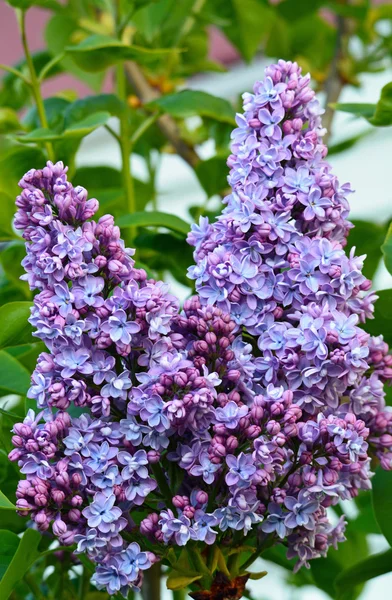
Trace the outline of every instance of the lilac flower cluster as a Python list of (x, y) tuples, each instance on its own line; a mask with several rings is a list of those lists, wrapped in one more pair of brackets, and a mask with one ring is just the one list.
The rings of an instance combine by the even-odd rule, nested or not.
[(392, 413), (385, 408), (383, 382), (392, 377), (392, 359), (382, 337), (372, 338), (357, 325), (372, 313), (374, 296), (361, 272), (363, 257), (345, 256), (343, 248), (349, 228), (346, 185), (341, 188), (326, 162), (317, 101), (296, 64), (282, 62), (267, 69), (265, 81), (255, 85), (255, 95), (245, 95), (245, 116), (237, 116), (239, 128), (233, 133), (230, 181), (233, 191), (221, 216), (214, 225), (203, 219), (188, 237), (196, 247), (191, 276), (196, 279), (199, 296), (186, 301), (182, 311), (165, 284), (147, 278), (145, 271), (135, 268), (131, 250), (126, 248), (110, 215), (91, 220), (98, 204), (81, 188), (73, 188), (61, 163), (27, 173), (22, 180), (15, 226), (23, 231), (27, 252), (24, 264), (31, 289), (38, 289), (30, 321), (49, 350), (40, 355), (28, 395), (37, 401), (39, 414), (29, 413), (23, 423), (15, 425), (11, 460), (17, 461), (26, 479), (19, 483), (17, 505), (21, 514), (29, 515), (41, 531), (51, 530), (63, 544), (73, 544), (97, 563), (94, 583), (111, 594), (141, 587), (143, 572), (157, 560), (168, 561), (168, 551), (184, 546), (194, 552), (206, 545), (239, 548), (245, 543), (261, 548), (284, 541), (298, 569), (344, 539), (344, 518), (333, 527), (327, 516), (327, 508), (370, 487), (370, 459), (376, 455), (384, 468), (392, 469)]

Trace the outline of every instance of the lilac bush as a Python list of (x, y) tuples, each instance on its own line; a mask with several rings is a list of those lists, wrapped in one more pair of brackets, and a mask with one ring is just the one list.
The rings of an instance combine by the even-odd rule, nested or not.
[[(325, 159), (319, 104), (297, 64), (281, 62), (266, 69), (265, 80), (255, 84), (254, 94), (244, 94), (244, 115), (238, 115), (229, 161), (232, 192), (225, 200), (226, 208), (214, 224), (202, 217), (188, 237), (195, 248), (195, 264), (188, 272), (196, 281), (198, 295), (185, 301), (182, 311), (164, 283), (149, 279), (145, 271), (134, 266), (133, 250), (126, 248), (111, 215), (92, 220), (99, 204), (84, 189), (69, 184), (63, 163), (48, 163), (44, 169), (30, 171), (22, 178), (15, 225), (26, 239), (25, 277), (36, 293), (30, 321), (48, 351), (40, 354), (28, 396), (37, 402), (37, 413), (30, 410), (23, 423), (15, 424), (11, 460), (17, 461), (24, 476), (17, 489), (18, 512), (31, 518), (40, 531), (52, 531), (62, 545), (75, 545), (74, 553), (85, 553), (97, 566), (92, 581), (112, 594), (140, 589), (144, 571), (159, 559), (179, 571), (185, 553), (194, 597), (213, 586), (217, 564), (225, 563), (227, 586), (235, 582), (241, 595), (251, 563), (268, 547), (284, 542), (297, 570), (344, 540), (344, 517), (332, 525), (326, 509), (371, 487), (371, 458), (376, 458), (385, 469), (392, 469), (392, 413), (385, 407), (383, 383), (392, 377), (392, 361), (382, 337), (371, 338), (358, 324), (371, 316), (376, 298), (361, 271), (364, 257), (346, 256), (343, 249), (349, 229), (347, 196), (350, 186), (340, 186)], [(245, 545), (254, 549), (250, 558), (231, 560)]]

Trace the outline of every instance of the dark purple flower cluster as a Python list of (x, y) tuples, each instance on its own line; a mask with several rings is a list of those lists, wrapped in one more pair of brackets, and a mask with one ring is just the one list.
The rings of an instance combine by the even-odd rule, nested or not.
[(144, 571), (156, 560), (165, 559), (170, 546), (202, 547), (216, 543), (241, 547), (244, 535), (259, 548), (284, 541), (298, 568), (344, 539), (344, 519), (333, 526), (327, 518), (327, 508), (370, 487), (370, 459), (376, 455), (384, 468), (392, 469), (392, 413), (385, 407), (383, 383), (392, 376), (392, 361), (382, 337), (372, 338), (357, 325), (372, 313), (375, 297), (361, 271), (363, 259), (343, 252), (348, 224), (347, 186), (340, 187), (324, 158), (318, 103), (296, 64), (282, 62), (267, 69), (265, 81), (255, 85), (255, 95), (245, 95), (245, 114), (237, 117), (239, 127), (233, 134), (230, 182), (234, 191), (226, 200), (227, 207), (214, 225), (203, 219), (190, 235), (197, 259), (189, 274), (196, 279), (199, 296), (186, 301), (182, 313), (164, 283), (148, 279), (144, 270), (137, 269), (110, 216), (90, 220), (98, 205), (82, 188), (73, 188), (61, 163), (25, 174), (15, 222), (28, 243), (24, 264), (31, 287), (38, 290), (30, 320), (49, 350), (40, 356), (29, 393), (42, 411), (36, 416), (30, 411), (23, 424), (16, 424), (11, 460), (17, 460), (26, 479), (19, 483), (17, 504), (21, 514), (28, 514), (42, 531), (50, 528), (63, 544), (73, 544), (98, 564), (93, 582), (111, 594), (139, 588)]

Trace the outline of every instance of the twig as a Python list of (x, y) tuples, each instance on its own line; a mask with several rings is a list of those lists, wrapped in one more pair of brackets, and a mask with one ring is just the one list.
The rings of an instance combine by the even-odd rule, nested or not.
[(22, 73), (16, 69), (10, 66), (4, 64), (0, 64), (0, 70), (3, 70), (10, 73), (19, 78), (27, 85), (31, 88), (31, 81)]
[(337, 18), (337, 32), (335, 50), (334, 55), (332, 60), (328, 77), (325, 83), (326, 100), (325, 101), (325, 113), (323, 117), (323, 125), (328, 129), (323, 141), (327, 144), (332, 132), (332, 122), (336, 111), (329, 105), (337, 102), (344, 86), (344, 82), (341, 77), (339, 64), (344, 55), (346, 43), (345, 44), (346, 26), (346, 19), (338, 15)]
[[(38, 115), (43, 128), (48, 129), (48, 124), (46, 116), (44, 104), (37, 75), (32, 57), (29, 50), (26, 33), (25, 10), (15, 9), (19, 24), (22, 42), (27, 65), (29, 70), (32, 91), (35, 101)], [(45, 145), (49, 160), (54, 162), (55, 158), (53, 146), (51, 142), (46, 142)]]
[(161, 565), (159, 561), (151, 566), (151, 568), (146, 571), (144, 575), (143, 584), (141, 589), (141, 593), (143, 600), (160, 600), (161, 596), (160, 592), (161, 578)]
[[(162, 133), (169, 141), (175, 149), (178, 154), (193, 168), (201, 161), (193, 147), (188, 144), (181, 138), (179, 130), (174, 120), (168, 115), (163, 115), (158, 119), (157, 123)], [(158, 98), (159, 94), (155, 89), (151, 87), (144, 75), (136, 63), (132, 62), (128, 62), (125, 67), (126, 75), (129, 82), (135, 91), (142, 103), (148, 103)]]

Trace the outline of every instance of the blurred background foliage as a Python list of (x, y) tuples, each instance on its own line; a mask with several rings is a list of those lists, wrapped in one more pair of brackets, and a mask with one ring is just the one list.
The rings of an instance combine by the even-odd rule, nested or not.
[[(392, 54), (392, 6), (363, 0), (67, 0), (8, 0), (15, 10), (25, 57), (16, 64), (3, 64), (0, 88), (0, 539), (0, 599), (104, 600), (107, 595), (90, 587), (91, 566), (85, 558), (81, 564), (71, 552), (56, 549), (49, 538), (27, 528), (27, 521), (17, 516), (13, 506), (19, 470), (7, 460), (13, 423), (21, 419), (30, 405), (26, 397), (30, 376), (43, 345), (32, 336), (27, 321), (32, 294), (21, 279), (24, 243), (11, 226), (19, 179), (29, 168), (42, 166), (47, 159), (68, 163), (72, 182), (86, 187), (100, 202), (99, 214), (114, 213), (128, 243), (137, 247), (137, 262), (155, 277), (172, 277), (192, 291), (191, 283), (186, 277), (186, 269), (192, 262), (192, 253), (185, 240), (191, 222), (203, 214), (213, 217), (222, 210), (220, 200), (227, 192), (227, 156), (234, 115), (241, 105), (241, 97), (226, 99), (187, 87), (187, 81), (207, 72), (223, 72), (226, 65), (211, 58), (211, 37), (217, 33), (231, 43), (240, 60), (250, 63), (256, 56), (297, 61), (311, 76), (326, 105), (325, 125), (331, 133), (335, 110), (346, 111), (378, 128), (392, 125), (392, 82), (380, 90), (377, 104), (342, 104), (338, 101), (345, 86), (360, 86), (362, 74), (390, 70)], [(373, 494), (359, 495), (348, 509), (347, 542), (329, 553), (328, 558), (314, 561), (310, 570), (292, 575), (292, 564), (279, 549), (268, 550), (263, 560), (281, 566), (291, 586), (315, 585), (333, 599), (356, 600), (367, 580), (392, 570), (392, 549), (375, 556), (369, 555), (368, 535), (381, 533), (392, 545), (392, 474), (376, 471)], [(157, 173), (164, 153), (175, 153), (192, 168), (206, 195), (205, 203), (189, 207), (188, 222), (175, 215), (159, 211), (156, 186)], [(355, 222), (347, 250), (356, 245), (358, 254), (368, 254), (364, 274), (372, 279), (382, 259), (392, 274), (392, 230), (388, 223)], [(102, 126), (113, 136), (121, 154), (122, 169), (106, 166), (104, 155), (99, 166), (81, 166), (79, 159), (81, 141)], [(392, 290), (381, 291), (374, 320), (365, 327), (373, 334), (382, 332), (387, 342), (392, 343)], [(31, 54), (25, 25), (32, 5), (50, 13), (44, 33), (44, 50)], [(68, 87), (43, 98), (42, 88), (46, 81), (65, 73), (82, 82), (89, 92), (83, 96)], [(349, 152), (368, 130), (330, 146), (330, 153)], [(133, 162), (137, 156), (145, 162), (147, 177), (143, 180), (134, 176)], [(207, 140), (213, 143), (214, 155), (203, 161), (199, 149)], [(333, 509), (339, 517), (343, 510), (339, 505)], [(386, 392), (392, 406), (392, 393)]]

